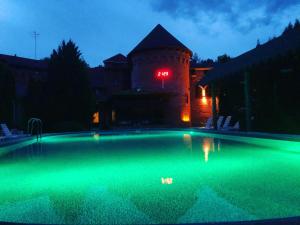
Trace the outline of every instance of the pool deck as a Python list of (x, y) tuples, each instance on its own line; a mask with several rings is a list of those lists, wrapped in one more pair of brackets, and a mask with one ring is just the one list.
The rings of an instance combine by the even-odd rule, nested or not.
[[(299, 225), (300, 223), (300, 217), (288, 217), (290, 218), (274, 219), (262, 220), (252, 221), (232, 222), (219, 222), (213, 223), (215, 222), (205, 223), (198, 223), (180, 224), (183, 225)], [(18, 223), (4, 222), (0, 222), (0, 225), (28, 225), (25, 223)], [(43, 224), (35, 224), (38, 225), (45, 225)], [(173, 225), (171, 224), (163, 224), (166, 225)], [(173, 224), (176, 225), (181, 225), (179, 224)]]
[[(51, 133), (46, 133), (41, 136), (46, 137), (46, 136), (67, 135), (71, 135), (88, 134), (97, 133), (109, 135), (123, 134), (129, 133), (131, 134), (135, 133), (137, 134), (142, 132), (153, 131), (192, 131), (205, 133), (212, 134), (217, 134), (237, 136), (241, 136), (245, 137), (273, 139), (280, 140), (284, 140), (300, 142), (300, 135), (290, 134), (278, 134), (272, 133), (256, 132), (234, 131), (227, 131), (210, 129), (206, 129), (198, 127), (192, 127), (188, 128), (134, 128), (126, 129), (122, 128), (107, 130), (94, 130), (78, 132), (73, 132)], [(36, 139), (36, 135), (32, 136), (24, 136), (12, 138), (6, 138), (0, 141), (0, 147), (2, 147), (18, 143), (24, 141)]]
[(202, 223), (184, 224), (180, 224), (183, 225), (299, 225), (300, 223), (300, 217), (289, 217), (291, 218), (273, 219), (265, 220), (249, 221), (237, 222), (233, 222), (207, 223)]

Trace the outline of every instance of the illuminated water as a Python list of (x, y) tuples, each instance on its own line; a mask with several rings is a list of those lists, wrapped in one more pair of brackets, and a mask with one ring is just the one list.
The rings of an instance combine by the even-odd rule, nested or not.
[(33, 223), (100, 224), (184, 223), (222, 221), (231, 221), (300, 216), (300, 142), (296, 142), (204, 134), (193, 132), (170, 132), (152, 132), (145, 134), (138, 134), (107, 136), (67, 136), (45, 137), (41, 143), (24, 143), (20, 145), (0, 148), (0, 221)]

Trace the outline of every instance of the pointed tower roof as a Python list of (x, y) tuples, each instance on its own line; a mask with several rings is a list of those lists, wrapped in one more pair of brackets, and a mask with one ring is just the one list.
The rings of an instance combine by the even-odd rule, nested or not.
[(120, 54), (117, 54), (109, 58), (104, 60), (103, 62), (106, 63), (112, 62), (113, 63), (127, 63), (127, 59), (126, 56), (122, 55), (124, 54), (118, 53)]
[(183, 44), (178, 40), (171, 34), (162, 26), (159, 24), (138, 44), (128, 55), (134, 54), (133, 53), (142, 51), (146, 50), (164, 48), (178, 48), (182, 49), (191, 53), (191, 50), (190, 50)]

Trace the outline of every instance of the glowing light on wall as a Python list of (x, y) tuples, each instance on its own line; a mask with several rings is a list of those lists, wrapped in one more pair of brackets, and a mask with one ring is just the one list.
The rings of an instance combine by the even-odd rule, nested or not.
[(182, 117), (182, 121), (185, 122), (190, 122), (190, 116), (186, 114), (183, 114)]
[(208, 103), (206, 95), (206, 90), (207, 86), (204, 86), (204, 87), (200, 85), (199, 87), (201, 88), (201, 102), (203, 105), (207, 105)]
[(207, 105), (208, 103), (207, 98), (206, 97), (202, 97), (201, 100), (202, 104)]
[(181, 121), (184, 122), (190, 122), (190, 108), (186, 105), (183, 109), (181, 115)]
[(99, 123), (100, 121), (99, 116), (99, 112), (95, 112), (93, 115), (92, 123), (93, 122), (95, 124)]
[(206, 97), (206, 86), (204, 87), (200, 86), (201, 88), (201, 93), (202, 97)]
[(164, 184), (172, 184), (173, 182), (173, 178), (161, 178), (161, 183)]

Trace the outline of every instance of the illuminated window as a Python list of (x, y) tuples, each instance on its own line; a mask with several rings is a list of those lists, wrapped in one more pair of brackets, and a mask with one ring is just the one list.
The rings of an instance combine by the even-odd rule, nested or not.
[(115, 122), (116, 120), (116, 114), (115, 110), (112, 110), (112, 122)]
[(93, 120), (91, 121), (95, 124), (99, 123), (100, 121), (99, 116), (99, 112), (95, 112), (93, 115)]

